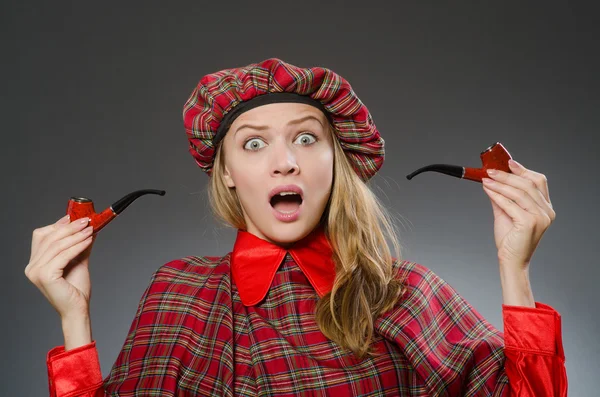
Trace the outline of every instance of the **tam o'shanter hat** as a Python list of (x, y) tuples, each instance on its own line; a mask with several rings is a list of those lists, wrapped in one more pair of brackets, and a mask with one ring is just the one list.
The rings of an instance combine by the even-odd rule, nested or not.
[(237, 68), (226, 69), (204, 76), (195, 88), (183, 107), (183, 120), (188, 139), (190, 152), (201, 169), (211, 175), (216, 148), (226, 133), (234, 119), (246, 110), (269, 103), (282, 102), (298, 102), (310, 104), (321, 109), (327, 116), (334, 128), (335, 134), (356, 172), (364, 182), (371, 178), (380, 168), (384, 159), (384, 141), (381, 137), (367, 108), (356, 95), (347, 80), (329, 69), (322, 67), (300, 68), (273, 57), (260, 62)]

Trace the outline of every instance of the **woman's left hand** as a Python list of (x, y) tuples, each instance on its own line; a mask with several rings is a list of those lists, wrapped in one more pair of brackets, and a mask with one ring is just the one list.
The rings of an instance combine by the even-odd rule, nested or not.
[(508, 267), (512, 270), (524, 270), (528, 268), (532, 256), (543, 234), (554, 220), (556, 215), (550, 202), (547, 179), (543, 174), (527, 169), (518, 163), (508, 162), (512, 173), (497, 170), (497, 175), (488, 175), (493, 179), (483, 178), (483, 189), (490, 199), (493, 208), (494, 220), (494, 234), (500, 266)]

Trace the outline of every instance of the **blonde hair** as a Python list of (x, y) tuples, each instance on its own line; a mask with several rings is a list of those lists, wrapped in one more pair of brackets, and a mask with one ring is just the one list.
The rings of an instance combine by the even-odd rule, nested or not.
[[(390, 239), (396, 258), (400, 258), (400, 247), (393, 225), (389, 220), (389, 214), (372, 191), (360, 178), (352, 167), (330, 125), (334, 146), (334, 171), (332, 191), (320, 222), (324, 222), (324, 230), (332, 246), (336, 273), (333, 290), (317, 302), (315, 317), (317, 324), (324, 335), (341, 346), (350, 350), (359, 357), (371, 355), (370, 346), (374, 331), (374, 321), (383, 313), (391, 309), (404, 291), (403, 281), (397, 278), (393, 270), (393, 258), (386, 240), (386, 236)], [(211, 207), (216, 216), (228, 225), (238, 229), (245, 229), (246, 225), (236, 190), (226, 185), (223, 176), (225, 157), (220, 144), (217, 149), (208, 194)]]

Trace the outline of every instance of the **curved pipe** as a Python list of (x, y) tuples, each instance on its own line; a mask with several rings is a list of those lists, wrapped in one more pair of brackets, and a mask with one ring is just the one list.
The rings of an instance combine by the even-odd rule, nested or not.
[(85, 197), (71, 197), (68, 203), (67, 212), (70, 216), (70, 221), (86, 217), (90, 218), (90, 224), (93, 228), (93, 234), (98, 232), (111, 221), (134, 201), (141, 196), (148, 194), (154, 194), (164, 196), (167, 191), (161, 190), (149, 189), (145, 189), (132, 192), (126, 195), (98, 214), (95, 211), (93, 201)]
[(408, 180), (421, 173), (429, 171), (437, 172), (463, 179), (481, 182), (483, 177), (487, 177), (487, 169), (496, 169), (511, 173), (508, 162), (512, 157), (506, 149), (500, 142), (496, 142), (479, 154), (482, 162), (482, 168), (474, 168), (445, 164), (433, 164), (422, 167), (414, 171), (406, 176)]

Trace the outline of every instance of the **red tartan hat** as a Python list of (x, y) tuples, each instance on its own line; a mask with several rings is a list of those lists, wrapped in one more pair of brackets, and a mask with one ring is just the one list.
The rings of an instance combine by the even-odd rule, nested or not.
[(319, 107), (327, 116), (333, 126), (337, 138), (358, 175), (366, 182), (380, 169), (384, 159), (384, 141), (381, 137), (367, 108), (356, 95), (347, 80), (329, 69), (322, 67), (300, 68), (273, 57), (260, 62), (237, 68), (226, 69), (204, 76), (195, 88), (183, 107), (183, 120), (189, 143), (189, 150), (199, 167), (209, 175), (212, 169), (216, 147), (235, 118), (244, 111), (261, 104), (277, 102), (303, 102)]

